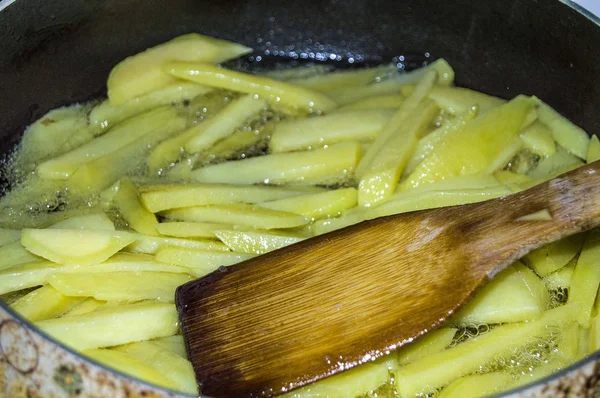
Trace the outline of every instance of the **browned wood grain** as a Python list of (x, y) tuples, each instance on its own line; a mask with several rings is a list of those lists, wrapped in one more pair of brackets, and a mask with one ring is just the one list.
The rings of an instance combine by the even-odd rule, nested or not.
[[(492, 276), (531, 250), (549, 242), (600, 225), (600, 164), (596, 162), (518, 194), (481, 203), (402, 214), (369, 221), (302, 242), (221, 270), (178, 288), (176, 299), (189, 356), (204, 394), (217, 397), (270, 396), (308, 383), (381, 356), (439, 325)], [(547, 221), (516, 221), (521, 217), (547, 208), (553, 218)]]

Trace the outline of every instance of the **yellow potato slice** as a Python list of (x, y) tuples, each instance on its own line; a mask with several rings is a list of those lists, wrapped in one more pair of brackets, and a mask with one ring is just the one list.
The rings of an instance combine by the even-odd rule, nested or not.
[(545, 312), (538, 320), (526, 323), (518, 323), (499, 326), (487, 333), (430, 356), (412, 362), (401, 367), (396, 373), (396, 387), (401, 396), (413, 396), (417, 394), (427, 394), (454, 380), (477, 370), (488, 362), (513, 352), (514, 349), (524, 345), (531, 339), (541, 338), (551, 333), (551, 328), (567, 324), (573, 321), (574, 313), (572, 306), (562, 306)]
[(141, 201), (148, 210), (155, 213), (168, 209), (206, 205), (240, 203), (256, 203), (276, 200), (303, 195), (309, 193), (323, 192), (324, 189), (315, 188), (307, 190), (300, 188), (253, 185), (198, 184), (189, 184), (169, 184), (144, 186), (140, 187)]
[(149, 341), (166, 350), (174, 353), (178, 355), (183, 358), (187, 359), (187, 355), (184, 340), (182, 335), (176, 335), (172, 336), (164, 337), (151, 340)]
[(523, 261), (537, 273), (541, 278), (560, 269), (569, 263), (581, 249), (585, 235), (579, 234), (561, 240), (542, 247), (531, 252), (524, 257)]
[(334, 217), (344, 210), (354, 207), (357, 203), (358, 194), (356, 188), (344, 188), (342, 189), (334, 190), (318, 193), (258, 203), (257, 206), (268, 209), (303, 215), (310, 220), (326, 217)]
[(86, 229), (93, 230), (116, 231), (113, 223), (105, 213), (94, 214), (86, 215), (69, 217), (48, 227), (51, 229)]
[(3, 294), (15, 291), (42, 285), (44, 285), (48, 275), (61, 266), (61, 265), (46, 261), (34, 261), (16, 265), (10, 268), (0, 271), (0, 294)]
[(67, 345), (78, 350), (114, 346), (161, 337), (170, 336), (176, 334), (179, 326), (176, 307), (172, 304), (148, 302), (108, 307), (84, 314), (41, 321), (34, 323), (39, 329)]
[(345, 141), (365, 141), (375, 139), (392, 116), (393, 111), (376, 109), (347, 112), (338, 112), (331, 114), (303, 119), (299, 119), (277, 123), (269, 141), (269, 149), (273, 153), (312, 149)]
[(595, 300), (600, 284), (600, 233), (595, 231), (588, 234), (575, 267), (569, 291), (568, 303), (572, 303), (579, 309), (577, 320), (582, 327), (589, 327), (590, 320)]
[(462, 377), (454, 381), (444, 388), (438, 396), (440, 398), (477, 398), (494, 394), (505, 390), (506, 385), (510, 384), (513, 378), (511, 374), (503, 372), (494, 372), (485, 374), (476, 374)]
[(586, 159), (586, 163), (590, 163), (600, 159), (600, 141), (596, 135), (595, 135), (590, 138)]
[(63, 180), (69, 178), (78, 167), (93, 160), (114, 152), (126, 146), (163, 125), (170, 119), (175, 119), (179, 118), (176, 110), (171, 107), (162, 107), (131, 118), (106, 134), (95, 139), (77, 148), (58, 157), (49, 160), (40, 164), (38, 168), (38, 172), (41, 177), (45, 179), (56, 179)]
[(87, 298), (82, 302), (69, 311), (62, 316), (70, 316), (86, 314), (94, 311), (102, 307), (107, 303), (104, 301), (97, 300), (93, 298)]
[(90, 265), (65, 265), (60, 268), (60, 273), (102, 273), (125, 272), (156, 272), (179, 273), (189, 273), (188, 269), (184, 267), (168, 266), (155, 260), (153, 256), (146, 254), (119, 252), (100, 264)]
[(538, 105), (537, 109), (539, 120), (544, 124), (550, 128), (555, 141), (569, 152), (582, 159), (586, 159), (589, 142), (589, 136), (584, 130), (575, 125), (542, 101), (536, 98)]
[(100, 130), (105, 130), (112, 127), (116, 124), (131, 117), (160, 106), (178, 103), (189, 100), (212, 91), (212, 89), (197, 84), (185, 82), (175, 82), (159, 89), (129, 100), (118, 106), (112, 105), (108, 99), (95, 106), (91, 111), (89, 116), (90, 124)]
[(457, 328), (445, 327), (427, 333), (408, 345), (401, 347), (398, 352), (398, 361), (400, 365), (403, 365), (439, 352), (447, 348), (451, 343), (457, 331)]
[(231, 204), (200, 206), (168, 210), (161, 213), (166, 218), (172, 220), (176, 220), (198, 222), (219, 222), (236, 225), (246, 226), (263, 229), (267, 229), (290, 228), (305, 225), (309, 222), (306, 217), (296, 214), (283, 211), (278, 211), (245, 204), (237, 203), (239, 204)]
[(131, 356), (152, 366), (156, 369), (170, 381), (173, 389), (196, 396), (199, 393), (194, 371), (190, 362), (186, 359), (174, 353), (167, 350), (151, 341), (139, 342), (113, 348), (114, 351), (121, 352)]
[(195, 277), (201, 277), (208, 274), (222, 266), (227, 266), (250, 259), (255, 256), (244, 253), (222, 252), (203, 250), (186, 249), (175, 247), (171, 247), (167, 246), (159, 250), (155, 256), (157, 261), (187, 267)]
[(134, 237), (125, 232), (104, 231), (100, 230), (64, 229), (23, 229), (21, 243), (28, 250), (37, 255), (59, 264), (86, 265), (100, 263), (134, 241)]
[(195, 82), (207, 86), (225, 89), (259, 96), (273, 104), (285, 107), (291, 111), (299, 110), (313, 112), (325, 112), (333, 109), (338, 106), (332, 99), (321, 93), (300, 86), (250, 74), (230, 70), (205, 63), (193, 62), (168, 62), (163, 67), (163, 71), (174, 77)]
[(251, 230), (249, 231), (215, 230), (215, 235), (234, 252), (256, 254), (263, 254), (289, 245), (303, 240), (302, 237), (268, 231)]
[(484, 113), (507, 102), (499, 98), (465, 88), (436, 86), (429, 92), (429, 98), (435, 102), (439, 108), (451, 114), (465, 114), (474, 106), (478, 107), (480, 112)]
[(570, 287), (575, 267), (575, 262), (573, 259), (568, 265), (563, 267), (557, 271), (553, 273), (547, 275), (541, 280), (549, 291), (561, 289), (567, 289)]
[(113, 200), (122, 217), (126, 220), (130, 228), (142, 234), (149, 235), (157, 235), (156, 227), (158, 223), (156, 216), (150, 212), (141, 204), (137, 187), (129, 179), (125, 178), (120, 180), (117, 192)]
[(538, 121), (527, 128), (520, 136), (521, 139), (527, 148), (534, 153), (544, 157), (552, 156), (556, 151), (556, 145), (551, 130), (543, 124)]
[(493, 109), (470, 121), (460, 130), (443, 140), (415, 169), (400, 186), (402, 190), (460, 175), (476, 174), (487, 170), (495, 159), (516, 137), (523, 122), (534, 104), (535, 100), (525, 97), (518, 97), (508, 103)]
[(400, 94), (389, 94), (387, 95), (382, 95), (364, 98), (340, 107), (335, 110), (336, 113), (341, 112), (376, 109), (397, 109), (401, 107), (405, 101), (404, 95)]
[(517, 262), (500, 273), (489, 283), (471, 300), (460, 309), (452, 318), (451, 323), (462, 326), (472, 324), (478, 325), (483, 324), (493, 324), (533, 320), (548, 308), (549, 302), (549, 294), (541, 280), (528, 268)]
[(555, 154), (541, 160), (534, 169), (530, 171), (527, 175), (538, 183), (539, 183), (574, 169), (584, 164), (580, 159), (561, 148), (557, 148)]
[(160, 234), (170, 236), (182, 238), (216, 238), (215, 231), (231, 227), (227, 224), (209, 223), (183, 222), (165, 222), (157, 224), (157, 229)]
[(50, 285), (66, 296), (79, 297), (93, 297), (98, 300), (109, 301), (132, 302), (147, 300), (154, 300), (162, 302), (174, 302), (174, 294), (177, 287), (193, 279), (188, 274), (161, 272), (121, 272), (100, 273), (96, 272), (92, 273), (55, 273), (48, 276), (47, 280)]
[(157, 368), (145, 362), (125, 353), (110, 349), (87, 349), (82, 351), (83, 355), (110, 368), (115, 369), (125, 374), (148, 382), (152, 384), (176, 390), (177, 386)]
[(11, 304), (12, 309), (19, 313), (22, 316), (33, 322), (57, 317), (64, 314), (83, 302), (83, 299), (75, 297), (68, 297), (62, 294), (51, 286), (46, 285), (29, 293)]
[(230, 251), (224, 244), (213, 240), (185, 239), (153, 236), (137, 234), (132, 234), (135, 240), (134, 242), (125, 248), (125, 250), (135, 253), (155, 254), (159, 249), (165, 246), (174, 246), (183, 248), (220, 251)]
[(393, 65), (384, 65), (372, 68), (344, 71), (337, 71), (304, 78), (299, 78), (288, 80), (292, 83), (318, 91), (326, 93), (338, 89), (352, 87), (359, 87), (386, 77), (388, 75), (397, 72), (397, 66)]
[(191, 128), (193, 132), (189, 138), (185, 143), (184, 148), (187, 152), (192, 153), (198, 152), (209, 149), (217, 142), (229, 136), (234, 133), (236, 129), (244, 127), (244, 125), (254, 120), (259, 118), (261, 113), (267, 109), (267, 104), (264, 100), (255, 98), (251, 95), (245, 95), (228, 103), (219, 113), (212, 118)]
[(19, 241), (11, 243), (5, 245), (0, 247), (0, 270), (5, 270), (17, 265), (31, 262), (40, 261), (44, 258), (35, 255), (22, 246), (21, 241), (20, 243), (21, 238), (19, 235)]
[(193, 33), (178, 37), (125, 59), (115, 66), (110, 73), (107, 84), (109, 102), (113, 105), (120, 105), (133, 98), (176, 82), (174, 78), (162, 73), (161, 67), (165, 62), (177, 60), (182, 61), (194, 61), (212, 63), (218, 63), (232, 59), (251, 52), (251, 49), (242, 45), (197, 34)]
[(269, 184), (290, 183), (313, 184), (338, 182), (347, 178), (357, 166), (361, 151), (359, 143), (355, 142), (347, 142), (332, 145), (327, 148), (299, 152), (274, 154), (235, 161), (230, 161), (201, 168), (192, 172), (192, 177), (194, 181), (206, 183), (251, 184), (260, 183)]

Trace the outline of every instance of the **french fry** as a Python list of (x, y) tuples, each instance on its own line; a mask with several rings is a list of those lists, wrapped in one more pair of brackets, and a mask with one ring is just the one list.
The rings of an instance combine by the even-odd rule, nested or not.
[(585, 236), (582, 234), (578, 234), (544, 246), (531, 252), (524, 257), (523, 261), (536, 272), (539, 276), (544, 277), (560, 269), (569, 263), (577, 254), (581, 249)]
[(131, 234), (134, 238), (134, 242), (125, 248), (126, 251), (137, 253), (154, 254), (161, 248), (165, 246), (173, 246), (190, 249), (210, 250), (221, 251), (230, 251), (224, 244), (213, 240), (187, 239), (153, 236), (137, 234)]
[(137, 187), (128, 178), (122, 178), (119, 183), (117, 192), (113, 200), (120, 213), (132, 229), (142, 234), (149, 235), (157, 235), (157, 229), (158, 221), (155, 215), (149, 211), (141, 204)]
[(356, 206), (358, 196), (356, 188), (344, 188), (341, 189), (305, 195), (265, 202), (258, 203), (257, 206), (268, 209), (303, 215), (310, 220), (326, 217), (333, 217), (339, 215), (340, 212)]
[(93, 107), (89, 116), (90, 124), (100, 130), (105, 130), (128, 118), (160, 106), (173, 104), (191, 100), (195, 97), (208, 93), (211, 89), (197, 84), (184, 82), (176, 82), (129, 100), (118, 106), (113, 106), (108, 99)]
[(68, 297), (62, 294), (52, 287), (47, 285), (31, 292), (11, 304), (12, 309), (28, 320), (33, 322), (57, 317), (64, 314), (83, 302), (83, 299), (75, 297)]
[(100, 230), (56, 229), (24, 229), (22, 233), (21, 244), (31, 252), (39, 256), (59, 264), (87, 265), (100, 263), (134, 241), (134, 237), (125, 232), (104, 231)]
[(398, 361), (401, 366), (417, 360), (439, 352), (447, 348), (451, 343), (456, 334), (457, 330), (456, 328), (448, 327), (444, 327), (428, 333), (420, 337), (415, 341), (408, 345), (401, 348), (398, 352)]
[(444, 388), (438, 396), (440, 398), (475, 398), (492, 395), (505, 389), (506, 385), (510, 384), (513, 379), (512, 375), (506, 372), (493, 372), (484, 374), (475, 374), (462, 377), (454, 381)]
[(568, 265), (563, 267), (557, 271), (553, 273), (547, 275), (541, 280), (549, 291), (561, 289), (568, 289), (571, 283), (575, 267), (575, 262), (572, 260)]
[(430, 102), (425, 102), (415, 108), (413, 113), (404, 119), (403, 124), (396, 129), (381, 148), (370, 164), (364, 168), (358, 187), (358, 205), (366, 207), (374, 206), (389, 200), (396, 188), (399, 180), (416, 146), (419, 139), (437, 111), (437, 107)]
[(401, 94), (389, 94), (387, 95), (382, 95), (369, 97), (362, 99), (356, 101), (340, 107), (335, 110), (336, 113), (350, 111), (374, 109), (397, 109), (401, 107), (405, 100), (405, 97)]
[(61, 267), (61, 265), (42, 260), (16, 265), (8, 269), (0, 271), (0, 294), (4, 294), (37, 286), (45, 285), (46, 277), (55, 270)]
[(97, 300), (93, 298), (87, 298), (82, 302), (63, 315), (64, 316), (70, 316), (86, 314), (94, 311), (104, 306), (107, 303), (104, 301)]
[(302, 64), (290, 68), (282, 69), (276, 69), (272, 70), (270, 69), (256, 73), (259, 75), (282, 81), (297, 80), (306, 79), (330, 73), (332, 68), (328, 65), (320, 64)]
[(360, 156), (360, 145), (356, 142), (346, 142), (332, 145), (327, 148), (301, 152), (273, 154), (236, 161), (230, 161), (198, 169), (192, 172), (193, 180), (203, 183), (253, 184), (258, 183), (270, 184), (290, 183), (313, 184), (338, 182), (347, 178), (357, 166)]
[(544, 124), (550, 128), (555, 141), (569, 152), (582, 159), (586, 159), (589, 142), (588, 134), (582, 129), (572, 123), (549, 106), (539, 99), (536, 98), (538, 106), (537, 109), (539, 120)]
[(106, 366), (117, 370), (125, 374), (148, 382), (155, 385), (173, 389), (177, 387), (174, 383), (155, 367), (123, 352), (110, 349), (87, 349), (82, 351), (83, 355)]
[(304, 216), (283, 211), (278, 211), (245, 204), (231, 204), (200, 206), (168, 210), (161, 213), (166, 218), (172, 220), (176, 220), (198, 222), (220, 222), (230, 224), (247, 226), (255, 228), (268, 229), (290, 228), (304, 225), (309, 222)]
[(376, 109), (348, 112), (338, 112), (328, 115), (282, 122), (277, 124), (269, 142), (269, 149), (273, 153), (312, 149), (345, 141), (362, 141), (375, 139), (392, 116), (393, 111)]
[(82, 165), (90, 162), (105, 155), (110, 154), (120, 149), (163, 126), (171, 120), (181, 118), (173, 107), (162, 107), (137, 116), (130, 119), (116, 127), (106, 134), (95, 139), (71, 151), (57, 157), (44, 162), (38, 166), (38, 174), (45, 179), (56, 179), (63, 180), (72, 176), (74, 171)]
[(474, 105), (479, 108), (480, 113), (484, 113), (507, 102), (497, 97), (490, 96), (480, 92), (458, 87), (447, 87), (435, 86), (429, 94), (429, 98), (435, 102), (439, 108), (451, 114), (466, 114)]
[(228, 266), (251, 258), (255, 256), (244, 253), (223, 252), (180, 248), (167, 246), (160, 249), (155, 256), (157, 261), (180, 266), (188, 267), (195, 277), (201, 277), (208, 274), (222, 266)]
[(600, 283), (600, 232), (591, 232), (586, 239), (575, 267), (569, 291), (568, 303), (573, 303), (578, 309), (578, 314), (577, 321), (581, 327), (589, 327), (593, 307)]
[[(190, 362), (186, 359), (174, 353), (167, 350), (151, 341), (132, 343), (127, 345), (115, 347), (111, 350), (124, 353), (152, 366), (156, 369), (170, 381), (172, 388), (179, 391), (196, 396), (198, 395), (198, 385), (196, 381), (194, 371)], [(147, 380), (152, 382), (152, 378)]]
[(184, 340), (182, 335), (172, 335), (174, 336), (163, 337), (151, 340), (149, 341), (166, 350), (174, 353), (178, 355), (183, 358), (187, 359), (187, 355)]
[(590, 139), (588, 150), (586, 157), (586, 163), (590, 163), (600, 159), (600, 141), (596, 135), (593, 135)]
[(259, 96), (263, 99), (293, 111), (299, 110), (311, 112), (327, 112), (337, 107), (337, 103), (324, 94), (296, 85), (267, 78), (230, 70), (205, 63), (193, 62), (170, 62), (163, 65), (163, 71), (174, 77), (195, 82), (204, 85)]
[(78, 350), (114, 346), (161, 337), (171, 336), (177, 333), (178, 327), (177, 311), (174, 304), (147, 302), (103, 308), (90, 313), (41, 321), (34, 323), (39, 329), (67, 345)]
[(530, 171), (527, 175), (534, 180), (539, 183), (552, 178), (556, 176), (567, 172), (583, 165), (583, 163), (580, 159), (561, 148), (558, 148), (554, 154), (541, 160), (534, 169)]
[(235, 99), (228, 104), (216, 115), (212, 118), (191, 128), (189, 131), (193, 131), (184, 145), (185, 150), (190, 153), (200, 152), (208, 149), (217, 142), (233, 134), (235, 130), (244, 126), (244, 124), (258, 118), (262, 112), (267, 108), (267, 103), (263, 100), (254, 98), (252, 95), (246, 95), (239, 98)]
[(21, 238), (19, 236), (19, 241), (7, 244), (0, 247), (0, 270), (4, 270), (17, 265), (26, 263), (31, 262), (40, 261), (44, 259), (35, 255), (23, 247), (20, 241)]
[(208, 223), (186, 222), (164, 222), (158, 224), (156, 227), (159, 233), (163, 235), (181, 238), (216, 238), (215, 231), (228, 228), (228, 224)]
[(537, 122), (527, 128), (520, 136), (521, 139), (527, 148), (534, 153), (544, 157), (548, 157), (556, 153), (556, 145), (550, 129), (541, 123)]
[(238, 203), (255, 203), (283, 199), (313, 192), (317, 193), (325, 190), (317, 188), (305, 190), (301, 188), (252, 185), (201, 184), (166, 184), (158, 185), (140, 186), (141, 202), (148, 210), (155, 213), (169, 209), (195, 206)]
[(110, 73), (107, 84), (109, 102), (113, 105), (120, 105), (131, 99), (176, 82), (174, 78), (162, 73), (161, 67), (165, 62), (173, 60), (218, 63), (239, 57), (250, 52), (251, 49), (239, 44), (212, 38), (194, 33), (181, 36), (125, 59), (115, 66)]
[(371, 68), (334, 72), (327, 73), (309, 77), (292, 79), (288, 82), (318, 91), (326, 93), (338, 89), (352, 87), (359, 87), (383, 78), (397, 71), (397, 67), (392, 64)]
[(366, 213), (364, 208), (353, 208), (339, 216), (339, 217), (321, 220), (318, 220), (313, 224), (309, 226), (312, 235), (316, 236), (339, 229), (361, 222), (366, 220)]
[(533, 99), (526, 97), (518, 97), (511, 101), (493, 109), (477, 118), (472, 120), (468, 124), (438, 145), (415, 169), (400, 186), (400, 189), (405, 190), (424, 184), (439, 181), (454, 176), (479, 173), (487, 170), (493, 161), (517, 135), (522, 124), (534, 103)]
[(121, 271), (106, 273), (64, 273), (60, 272), (48, 275), (47, 282), (58, 291), (66, 296), (75, 297), (93, 297), (98, 300), (108, 301), (131, 302), (146, 300), (154, 300), (162, 302), (174, 302), (175, 288), (193, 279), (188, 274), (161, 272), (125, 272)]
[(222, 230), (218, 230), (214, 232), (217, 237), (234, 252), (254, 254), (263, 254), (289, 245), (304, 240), (299, 236), (295, 236), (287, 234), (275, 233), (271, 231), (262, 231), (256, 230), (244, 231)]
[(156, 261), (153, 256), (146, 254), (119, 252), (102, 263), (91, 265), (67, 265), (60, 268), (59, 272), (64, 273), (102, 273), (125, 272), (135, 272), (139, 273), (148, 272), (187, 273), (190, 271), (184, 267), (170, 266)]

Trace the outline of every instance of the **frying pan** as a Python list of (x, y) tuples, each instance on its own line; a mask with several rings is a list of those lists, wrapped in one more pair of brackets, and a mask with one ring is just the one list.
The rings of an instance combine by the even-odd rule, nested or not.
[[(440, 57), (446, 58), (456, 70), (456, 84), (508, 99), (520, 93), (536, 95), (590, 133), (600, 133), (600, 20), (568, 0), (563, 3), (556, 0), (267, 0), (19, 0), (4, 0), (0, 6), (0, 153), (8, 154), (19, 140), (25, 126), (53, 108), (105, 96), (105, 80), (111, 68), (123, 58), (184, 33), (197, 32), (246, 44), (257, 50), (244, 64), (256, 67), (293, 62), (329, 62), (344, 68), (393, 61), (408, 69)], [(44, 335), (0, 302), (0, 393), (9, 397), (42, 396), (179, 397), (183, 395), (140, 382), (88, 360)], [(600, 391), (600, 351), (556, 374), (506, 395), (513, 397), (548, 396), (592, 396)]]

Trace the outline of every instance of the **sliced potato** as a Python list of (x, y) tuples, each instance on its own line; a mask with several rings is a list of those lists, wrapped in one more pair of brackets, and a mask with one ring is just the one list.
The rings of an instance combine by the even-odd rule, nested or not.
[(17, 265), (7, 269), (0, 271), (0, 294), (3, 294), (33, 287), (44, 285), (46, 280), (46, 277), (56, 269), (61, 267), (61, 265), (46, 261), (35, 261)]
[(176, 110), (171, 107), (162, 107), (155, 110), (150, 111), (132, 118), (116, 127), (106, 134), (95, 139), (77, 148), (58, 157), (49, 160), (39, 165), (38, 170), (39, 175), (46, 179), (56, 179), (63, 180), (69, 178), (78, 167), (93, 160), (114, 152), (124, 147), (165, 124), (168, 120), (179, 118)]
[(435, 182), (454, 176), (480, 173), (488, 169), (497, 156), (504, 150), (508, 144), (512, 143), (528, 113), (534, 105), (534, 100), (527, 97), (518, 97), (508, 103), (493, 109), (470, 121), (460, 130), (448, 137), (435, 148), (414, 170), (400, 186), (403, 191), (424, 184)]
[(458, 329), (450, 327), (445, 327), (430, 332), (420, 337), (415, 341), (406, 346), (401, 347), (398, 352), (398, 361), (400, 365), (403, 365), (439, 352), (447, 348), (452, 342)]
[(107, 84), (109, 102), (113, 105), (121, 105), (131, 99), (176, 82), (174, 78), (164, 74), (161, 69), (162, 64), (168, 61), (193, 61), (213, 63), (219, 63), (249, 53), (251, 49), (242, 45), (197, 34), (193, 33), (178, 37), (125, 59), (115, 66), (110, 73)]
[(258, 76), (230, 70), (205, 63), (195, 62), (170, 62), (163, 65), (163, 70), (169, 75), (178, 78), (195, 82), (204, 85), (253, 95), (257, 95), (273, 104), (285, 107), (293, 111), (298, 110), (313, 112), (324, 112), (334, 109), (337, 105), (333, 100), (321, 93), (296, 85)]
[(18, 242), (20, 241), (21, 235), (21, 231), (19, 230), (10, 229), (4, 228), (0, 228), (0, 247), (11, 243)]
[(184, 147), (187, 152), (192, 153), (198, 152), (209, 149), (217, 142), (229, 136), (234, 133), (236, 129), (241, 128), (247, 123), (260, 117), (261, 112), (265, 111), (267, 107), (267, 103), (263, 100), (254, 98), (252, 95), (245, 95), (228, 103), (219, 113), (212, 118), (191, 128), (194, 132), (185, 143)]
[(297, 78), (289, 80), (292, 83), (318, 91), (326, 93), (340, 88), (357, 87), (363, 86), (367, 84), (386, 77), (386, 75), (391, 74), (397, 71), (396, 65), (384, 65), (372, 68), (363, 68), (355, 70), (342, 71), (338, 71), (302, 78)]
[(156, 255), (156, 260), (160, 262), (188, 267), (195, 277), (201, 277), (208, 274), (222, 266), (228, 266), (254, 257), (255, 256), (243, 253), (224, 252), (188, 249), (168, 246), (159, 250)]
[(387, 110), (375, 109), (349, 112), (337, 112), (323, 116), (311, 117), (304, 119), (299, 119), (277, 123), (269, 141), (269, 149), (273, 153), (312, 149), (345, 141), (366, 141), (375, 139), (392, 116), (393, 111)]
[[(97, 300), (93, 298), (88, 298), (83, 300), (80, 304), (76, 306), (62, 316), (70, 316), (86, 314), (94, 311), (104, 306), (107, 303), (104, 301)], [(78, 299), (80, 298), (75, 298)]]
[(257, 206), (268, 209), (303, 215), (310, 220), (320, 218), (337, 216), (341, 212), (352, 207), (356, 206), (358, 196), (356, 188), (345, 188), (341, 189), (282, 199), (266, 202), (258, 203)]
[(316, 236), (352, 225), (366, 220), (366, 212), (364, 208), (353, 208), (339, 216), (339, 217), (321, 220), (318, 220), (313, 224), (309, 226), (312, 235)]
[(227, 251), (230, 251), (226, 246), (219, 242), (208, 240), (185, 239), (165, 237), (152, 236), (137, 234), (132, 234), (135, 240), (133, 243), (126, 247), (126, 250), (135, 253), (155, 254), (159, 249), (165, 246), (174, 246), (183, 248), (204, 250)]
[(576, 265), (574, 271), (569, 291), (568, 302), (577, 306), (578, 310), (577, 320), (580, 326), (588, 328), (593, 308), (600, 283), (600, 233), (595, 231), (587, 236)]
[(523, 261), (536, 272), (539, 276), (543, 277), (560, 269), (569, 263), (575, 257), (582, 247), (585, 235), (579, 234), (561, 240), (542, 247), (531, 252), (524, 257)]
[(164, 337), (151, 340), (149, 341), (166, 350), (174, 353), (178, 355), (183, 358), (187, 359), (187, 355), (184, 340), (182, 335), (176, 335), (172, 336)]
[(228, 228), (228, 224), (208, 223), (186, 222), (164, 222), (158, 224), (156, 227), (160, 234), (170, 236), (182, 238), (216, 238), (215, 231)]
[(289, 245), (303, 240), (302, 237), (268, 231), (251, 230), (249, 231), (215, 230), (215, 235), (234, 252), (256, 254), (263, 254)]
[(548, 290), (568, 289), (570, 287), (575, 267), (575, 262), (573, 261), (566, 266), (553, 273), (546, 275), (542, 280), (542, 281)]
[(499, 98), (465, 88), (436, 86), (432, 88), (428, 98), (434, 100), (438, 107), (452, 114), (467, 114), (472, 107), (477, 106), (480, 112), (484, 113), (507, 102)]
[(157, 235), (157, 229), (158, 221), (155, 215), (149, 211), (141, 204), (137, 187), (129, 179), (125, 178), (120, 180), (117, 192), (113, 200), (122, 217), (126, 220), (130, 228), (142, 234), (149, 235)]
[(173, 304), (146, 302), (102, 308), (90, 313), (41, 321), (34, 323), (39, 329), (67, 345), (73, 348), (80, 350), (103, 347), (108, 347), (173, 335), (177, 333), (179, 325), (176, 308)]
[(589, 163), (596, 161), (600, 159), (600, 141), (596, 135), (593, 135), (590, 139), (588, 150), (586, 157), (586, 162)]
[(10, 243), (0, 247), (0, 270), (4, 270), (17, 265), (31, 262), (40, 261), (44, 258), (35, 255), (26, 249), (20, 242), (21, 238), (19, 233), (19, 241), (17, 242)]
[(538, 121), (527, 128), (520, 136), (521, 139), (527, 148), (534, 153), (544, 157), (548, 157), (556, 153), (556, 145), (551, 130), (543, 124)]
[(335, 112), (342, 112), (373, 109), (397, 109), (401, 107), (405, 100), (404, 94), (389, 94), (387, 95), (381, 95), (364, 98), (340, 107), (335, 110)]
[(115, 231), (115, 226), (108, 216), (104, 213), (98, 213), (86, 215), (69, 217), (48, 227), (51, 229), (83, 229), (94, 230)]
[(195, 206), (237, 203), (256, 203), (276, 200), (303, 195), (309, 193), (323, 192), (325, 190), (317, 188), (306, 190), (300, 188), (253, 185), (200, 184), (186, 184), (149, 185), (140, 187), (141, 201), (148, 210), (154, 213), (169, 209)]
[(28, 320), (33, 322), (41, 320), (50, 319), (64, 314), (83, 302), (83, 299), (75, 297), (68, 297), (62, 294), (51, 286), (46, 285), (29, 293), (11, 304), (12, 309)]
[(475, 374), (462, 377), (454, 381), (444, 388), (438, 396), (440, 398), (477, 398), (494, 394), (504, 390), (506, 385), (510, 384), (513, 378), (511, 374), (504, 372), (494, 372), (485, 374)]
[(527, 175), (538, 183), (547, 180), (583, 165), (583, 162), (575, 156), (569, 153), (562, 148), (558, 148), (554, 154), (541, 160), (534, 169), (530, 171)]
[(201, 168), (192, 172), (192, 177), (195, 181), (206, 183), (251, 184), (259, 183), (268, 184), (292, 183), (313, 184), (338, 182), (346, 179), (357, 166), (361, 150), (358, 142), (346, 142), (328, 146), (330, 147), (315, 150), (290, 153), (281, 153), (235, 161), (230, 161)]
[(220, 222), (230, 224), (247, 226), (255, 228), (267, 229), (290, 228), (308, 224), (307, 218), (301, 215), (282, 211), (278, 211), (251, 205), (237, 203), (239, 204), (232, 204), (200, 206), (168, 210), (161, 213), (166, 218), (172, 220), (176, 220), (198, 222)]
[(549, 127), (552, 132), (555, 141), (569, 152), (582, 159), (586, 159), (589, 142), (588, 134), (582, 129), (575, 125), (548, 105), (537, 98), (538, 104), (537, 112), (540, 122)]
[(134, 237), (125, 232), (94, 230), (62, 229), (23, 229), (21, 242), (25, 248), (35, 254), (59, 264), (86, 265), (100, 263), (134, 241)]
[(170, 266), (156, 261), (153, 256), (146, 254), (119, 252), (100, 264), (90, 265), (67, 265), (60, 268), (60, 273), (103, 273), (126, 272), (132, 272), (136, 273), (151, 272), (184, 273), (189, 273), (188, 269), (184, 267)]
[(125, 272), (121, 271), (108, 273), (55, 273), (48, 276), (47, 280), (49, 284), (64, 295), (74, 297), (93, 297), (98, 300), (109, 301), (132, 302), (147, 300), (154, 300), (162, 302), (174, 302), (174, 294), (177, 287), (193, 279), (188, 274), (160, 272)]

